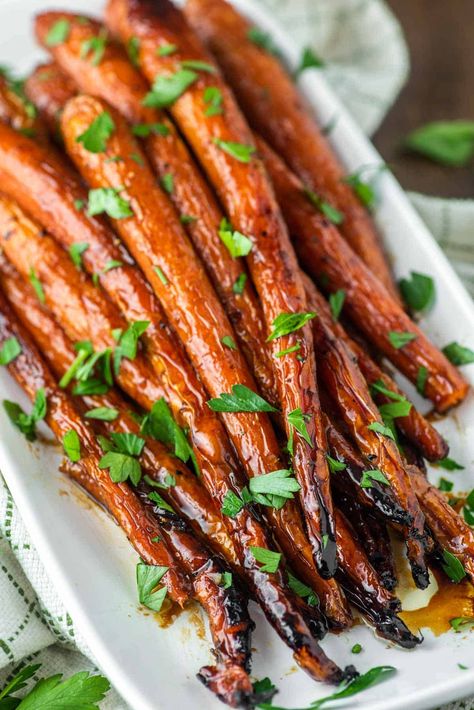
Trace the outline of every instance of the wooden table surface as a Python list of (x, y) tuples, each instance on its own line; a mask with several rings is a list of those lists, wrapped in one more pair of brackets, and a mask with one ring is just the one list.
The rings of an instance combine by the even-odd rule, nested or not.
[(474, 164), (465, 168), (447, 168), (407, 153), (401, 145), (405, 136), (414, 129), (430, 121), (439, 120), (465, 119), (474, 120), (474, 0), (387, 0), (402, 25), (410, 51), (411, 69), (409, 80), (395, 104), (374, 137), (374, 143), (405, 189), (441, 196), (469, 198), (474, 198)]

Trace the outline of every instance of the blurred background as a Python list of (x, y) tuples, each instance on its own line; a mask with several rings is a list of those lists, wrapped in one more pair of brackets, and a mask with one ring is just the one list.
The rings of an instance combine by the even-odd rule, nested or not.
[(409, 49), (411, 61), (411, 69), (407, 83), (373, 138), (375, 144), (405, 189), (445, 197), (473, 198), (474, 194), (474, 172), (471, 164), (465, 167), (446, 167), (406, 151), (401, 145), (404, 137), (416, 128), (434, 120), (474, 119), (474, 0), (387, 0), (388, 5), (401, 23)]

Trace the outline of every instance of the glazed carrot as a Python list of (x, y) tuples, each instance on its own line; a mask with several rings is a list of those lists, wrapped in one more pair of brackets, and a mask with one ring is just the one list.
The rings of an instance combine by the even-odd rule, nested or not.
[(24, 87), (26, 95), (34, 105), (44, 123), (47, 127), (51, 136), (58, 138), (58, 121), (63, 108), (68, 99), (75, 95), (77, 91), (75, 83), (53, 62), (39, 64), (27, 78)]
[[(197, 478), (180, 460), (168, 454), (163, 445), (149, 437), (143, 437), (146, 443), (140, 458), (143, 467), (151, 478), (164, 486), (163, 496), (182, 515), (188, 519), (194, 530), (204, 536), (223, 557), (235, 564), (236, 560), (234, 549), (225, 529), (221, 515)], [(17, 316), (33, 337), (52, 371), (59, 380), (72, 364), (76, 356), (72, 343), (48, 309), (38, 299), (33, 289), (7, 260), (4, 255), (0, 254), (0, 284)], [(117, 415), (112, 422), (91, 420), (90, 425), (103, 424), (104, 434), (115, 431), (130, 432), (142, 436), (139, 425), (130, 412), (130, 404), (121, 397), (115, 389), (103, 394), (81, 395), (84, 412), (103, 407), (116, 410)], [(169, 486), (169, 475), (175, 479), (175, 485)]]
[(407, 525), (405, 535), (409, 559), (417, 586), (424, 588), (429, 585), (429, 576), (424, 557), (424, 541), (425, 535), (424, 518), (401, 458), (391, 430), (386, 427), (375, 404), (372, 399), (364, 378), (344, 342), (333, 335), (331, 326), (332, 316), (323, 309), (318, 311), (318, 301), (314, 297), (315, 288), (308, 279), (305, 283), (309, 308), (319, 314), (313, 322), (313, 334), (317, 350), (321, 355), (319, 361), (319, 374), (348, 429), (352, 438), (366, 461), (366, 470), (375, 469), (383, 473), (392, 490), (394, 497), (403, 509), (410, 513), (410, 523)]
[(448, 503), (445, 496), (439, 489), (432, 485), (424, 474), (413, 465), (410, 469), (413, 485), (421, 503), (427, 523), (435, 539), (441, 547), (460, 559), (466, 572), (473, 581), (474, 579), (474, 533), (472, 529), (454, 509)]
[[(301, 182), (263, 141), (258, 140), (259, 150), (264, 157), (266, 167), (270, 174), (302, 265), (321, 286), (329, 293), (341, 290), (345, 291), (344, 311), (365, 336), (371, 342), (412, 382), (416, 383), (420, 366), (428, 370), (424, 394), (433, 401), (438, 411), (443, 412), (456, 405), (464, 399), (470, 387), (459, 372), (410, 319), (345, 242), (331, 223), (315, 210), (305, 197)], [(412, 339), (401, 347), (395, 347), (390, 340), (390, 333), (412, 335)]]
[[(271, 336), (274, 321), (283, 315), (306, 312), (306, 300), (294, 253), (270, 185), (260, 160), (255, 156), (252, 136), (233, 97), (220, 75), (217, 67), (187, 24), (183, 14), (167, 0), (152, 2), (145, 0), (112, 0), (107, 7), (106, 20), (124, 42), (136, 35), (140, 48), (139, 55), (140, 67), (150, 81), (158, 75), (168, 78), (186, 66), (202, 67), (191, 76), (194, 80), (169, 108), (173, 117), (193, 149), (224, 206), (233, 228), (250, 240), (252, 248), (246, 259), (262, 306), (268, 338), (272, 338), (273, 365), (288, 438), (294, 439), (294, 468), (301, 487), (300, 498), (314, 555), (320, 574), (327, 577), (334, 573), (336, 560), (334, 529), (328, 472), (315, 377), (313, 344), (310, 330), (307, 325), (297, 331)], [(205, 91), (211, 89), (218, 90), (222, 100), (222, 113), (210, 117), (206, 115)], [(295, 412), (306, 417), (307, 437), (295, 432), (288, 416)], [(156, 49), (161, 44), (177, 45), (174, 53), (160, 56)], [(285, 357), (277, 357), (278, 352), (289, 350)]]
[[(370, 356), (366, 349), (358, 342), (351, 337), (339, 321), (335, 321), (332, 317), (329, 304), (309, 278), (303, 275), (308, 297), (313, 299), (315, 309), (336, 338), (343, 341), (352, 354), (357, 360), (357, 364), (368, 384), (372, 385), (381, 381), (385, 388), (398, 395), (404, 397), (403, 393), (396, 383)], [(448, 444), (427, 419), (412, 405), (407, 416), (397, 417), (396, 426), (428, 461), (436, 461), (447, 456), (449, 449)], [(394, 400), (372, 389), (372, 398), (379, 404), (389, 403)]]
[[(90, 274), (99, 274), (100, 283), (129, 321), (149, 320), (151, 324), (142, 336), (148, 357), (162, 380), (168, 401), (178, 423), (189, 428), (191, 441), (201, 470), (206, 477), (212, 499), (217, 500), (225, 494), (221, 481), (223, 475), (235, 480), (240, 477), (234, 455), (219, 419), (206, 405), (206, 393), (183, 354), (179, 342), (171, 336), (158, 303), (154, 298), (140, 271), (131, 264), (131, 259), (105, 224), (76, 207), (77, 200), (87, 201), (87, 193), (77, 177), (53, 156), (37, 144), (0, 123), (0, 172), (3, 190), (12, 195), (68, 248), (75, 244), (88, 243), (89, 247), (82, 255), (83, 266)], [(280, 511), (269, 507), (267, 514), (275, 528), (279, 543), (286, 557), (302, 579), (314, 589), (332, 622), (339, 628), (350, 625), (350, 613), (336, 582), (322, 580), (313, 568), (311, 549), (304, 534), (299, 513), (290, 500)], [(233, 440), (249, 477), (281, 468), (278, 445), (268, 419), (261, 415), (261, 429), (252, 426), (243, 432), (238, 426)], [(29, 186), (28, 192), (21, 187), (27, 179)], [(122, 265), (111, 269), (106, 266), (118, 262)], [(48, 205), (55, 205), (54, 215)]]
[(394, 299), (400, 300), (382, 244), (371, 217), (347, 179), (344, 169), (317, 125), (311, 110), (279, 59), (273, 54), (252, 40), (252, 25), (224, 0), (189, 0), (184, 11), (196, 31), (216, 57), (226, 78), (250, 123), (291, 167), (306, 186), (341, 213), (340, 230), (347, 241), (368, 267), (382, 282)]
[(160, 533), (160, 528), (154, 519), (131, 490), (126, 483), (113, 483), (107, 471), (100, 469), (98, 464), (102, 455), (90, 428), (80, 417), (68, 395), (59, 388), (28, 334), (16, 319), (4, 296), (0, 292), (0, 348), (8, 338), (16, 338), (21, 347), (21, 352), (8, 366), (9, 371), (32, 401), (41, 387), (45, 392), (47, 409), (45, 419), (58, 441), (62, 442), (65, 435), (71, 430), (75, 431), (79, 438), (81, 449), (81, 459), (71, 467), (71, 475), (99, 502), (107, 509), (121, 527), (140, 556), (148, 564), (169, 567), (163, 579), (172, 599), (182, 606), (189, 598), (190, 587), (187, 578), (163, 542), (154, 540)]
[[(104, 32), (104, 26), (89, 17), (87, 23), (70, 13), (47, 12), (38, 15), (35, 22), (36, 34), (40, 42), (49, 51), (66, 75), (62, 86), (56, 68), (50, 81), (41, 79), (44, 70), (40, 71), (37, 80), (33, 77), (27, 82), (26, 90), (41, 109), (60, 117), (56, 107), (60, 99), (64, 107), (66, 94), (73, 81), (80, 91), (101, 97), (123, 114), (129, 122), (150, 133), (144, 140), (147, 154), (161, 180), (171, 180), (173, 185), (170, 198), (186, 222), (186, 229), (200, 257), (235, 329), (237, 340), (264, 394), (276, 402), (275, 386), (265, 339), (260, 308), (252, 285), (248, 282), (241, 293), (236, 293), (234, 288), (242, 274), (246, 275), (246, 268), (241, 258), (232, 258), (218, 234), (223, 215), (213, 195), (172, 123), (158, 110), (142, 105), (149, 87), (147, 82), (130, 61), (123, 47), (109, 39), (99, 62), (94, 62), (79, 50), (84, 44)], [(48, 47), (44, 39), (59, 18), (68, 21), (70, 30), (67, 39), (54, 47)], [(47, 93), (52, 93), (51, 106), (48, 110)]]
[(48, 143), (48, 131), (32, 102), (28, 101), (26, 95), (13, 91), (8, 81), (4, 76), (0, 75), (0, 121), (9, 124), (16, 130), (32, 137), (44, 143)]

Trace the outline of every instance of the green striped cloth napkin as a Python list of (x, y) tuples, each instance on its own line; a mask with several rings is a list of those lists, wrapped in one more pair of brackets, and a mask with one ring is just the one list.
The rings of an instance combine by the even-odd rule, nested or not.
[[(324, 73), (334, 89), (367, 134), (375, 130), (394, 101), (408, 74), (409, 60), (400, 26), (382, 0), (255, 0), (267, 7), (301, 46), (311, 45), (326, 62)], [(20, 664), (27, 662), (42, 663), (41, 676), (62, 673), (68, 676), (80, 670), (95, 670), (94, 658), (56, 591), (36, 552), (34, 545), (8, 490), (0, 475), (0, 688)], [(474, 221), (474, 202), (446, 200), (412, 194), (410, 198), (457, 270), (467, 287), (474, 293), (474, 253), (470, 228)], [(103, 710), (125, 710), (126, 706), (115, 691), (111, 689), (101, 706)], [(449, 710), (474, 707), (470, 701), (451, 705)]]

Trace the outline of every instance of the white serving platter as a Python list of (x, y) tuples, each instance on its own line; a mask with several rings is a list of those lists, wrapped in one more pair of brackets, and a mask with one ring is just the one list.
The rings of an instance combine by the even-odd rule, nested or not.
[[(137, 605), (135, 582), (136, 557), (120, 530), (58, 471), (59, 455), (50, 447), (27, 444), (0, 407), (0, 466), (36, 547), (58, 591), (105, 674), (134, 710), (170, 710), (178, 707), (196, 710), (217, 710), (223, 707), (194, 677), (200, 666), (211, 661), (209, 640), (196, 634), (195, 612), (182, 614), (171, 627), (164, 629)], [(375, 639), (370, 629), (359, 625), (349, 633), (323, 640), (323, 647), (341, 666), (355, 661), (362, 672), (376, 665), (387, 664), (397, 667), (397, 676), (341, 704), (366, 710), (425, 710), (474, 692), (474, 634), (446, 634), (435, 639), (428, 630), (423, 645), (413, 652), (401, 651)], [(385, 171), (379, 178), (380, 202), (376, 216), (399, 277), (415, 269), (431, 275), (436, 281), (438, 296), (434, 310), (421, 323), (432, 339), (441, 346), (453, 340), (474, 348), (474, 309), (468, 294), (391, 174)], [(312, 701), (333, 691), (311, 681), (302, 671), (296, 669), (290, 653), (268, 625), (259, 610), (253, 605), (251, 611), (258, 625), (254, 638), (253, 672), (258, 679), (268, 675), (281, 691), (275, 700), (277, 706), (305, 708)], [(42, 56), (32, 37), (32, 15), (48, 6), (81, 12), (100, 13), (103, 3), (99, 0), (57, 0), (48, 4), (41, 0), (0, 0), (0, 61), (26, 73)], [(349, 171), (382, 160), (334, 95), (319, 70), (309, 70), (301, 80), (302, 87), (323, 126), (337, 114), (338, 120), (330, 139)], [(474, 483), (471, 473), (474, 456), (474, 405), (472, 396), (456, 412), (436, 425), (450, 440), (452, 455), (467, 468), (451, 476), (457, 490), (472, 490)], [(267, 13), (248, 0), (233, 0), (240, 9), (274, 37), (290, 65), (296, 65), (299, 54), (289, 38)], [(22, 393), (3, 367), (0, 372), (0, 396), (28, 405)], [(352, 656), (349, 649), (358, 641), (365, 650), (358, 656)], [(474, 383), (474, 365), (464, 368), (465, 375)], [(436, 481), (440, 475), (439, 470), (431, 473)], [(469, 667), (460, 671), (458, 662)]]

